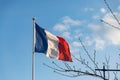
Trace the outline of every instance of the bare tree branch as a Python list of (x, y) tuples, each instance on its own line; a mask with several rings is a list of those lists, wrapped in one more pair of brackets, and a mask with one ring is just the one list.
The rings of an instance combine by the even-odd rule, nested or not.
[[(78, 58), (74, 55), (71, 56), (81, 64), (83, 65), (81, 66), (86, 66), (83, 68), (80, 66), (78, 69), (74, 66), (72, 66), (65, 62), (63, 62), (64, 66), (64, 67), (54, 62), (52, 62), (52, 63), (54, 67), (53, 68), (50, 64), (50, 66), (44, 63), (43, 65), (47, 66), (49, 68), (54, 70), (54, 72), (63, 76), (71, 77), (86, 76), (90, 76), (100, 78), (105, 80), (109, 80), (110, 79), (110, 75), (109, 70), (106, 75), (108, 79), (104, 79), (104, 74), (103, 76), (101, 71), (97, 72), (96, 71), (95, 69), (99, 69), (99, 67), (96, 56), (96, 50), (94, 50), (93, 54), (90, 54), (90, 53), (83, 43), (81, 39), (79, 37), (79, 40), (82, 46), (82, 48), (85, 54), (88, 58), (86, 59), (87, 58), (82, 58), (84, 57), (80, 55), (82, 54), (78, 55), (81, 57)], [(118, 24), (119, 26), (120, 24), (120, 23), (117, 17), (113, 12), (106, 0), (104, 0), (104, 2), (107, 7), (110, 11), (110, 12)], [(108, 58), (106, 57), (105, 56), (105, 60), (104, 64), (108, 70), (110, 66), (109, 64), (110, 62), (110, 56)], [(112, 27), (120, 30), (120, 27), (113, 25), (108, 22), (105, 21), (101, 19), (100, 21)], [(117, 72), (113, 72), (114, 76), (114, 80), (118, 80), (118, 76)], [(119, 63), (117, 63), (116, 68), (118, 69), (120, 65)], [(119, 56), (120, 58), (120, 55)]]
[(99, 20), (102, 22), (103, 22), (108, 25), (119, 30), (120, 30), (120, 28), (113, 25), (101, 19)]
[[(97, 69), (99, 68), (95, 60), (95, 55), (94, 56), (94, 58), (92, 58), (87, 50), (82, 42), (80, 38), (79, 39), (81, 44), (84, 50), (87, 54), (87, 55), (89, 58), (93, 63)], [(100, 75), (102, 75), (102, 74), (99, 70)], [(94, 51), (94, 54), (96, 53), (95, 49)], [(96, 73), (96, 71), (94, 71), (92, 72)]]
[(113, 12), (106, 0), (104, 0), (105, 3), (107, 7), (110, 11), (117, 23), (120, 25), (120, 23), (118, 19), (114, 13)]
[[(73, 56), (76, 60), (79, 61), (81, 64), (85, 65), (88, 69), (90, 69), (93, 73), (96, 73), (94, 69), (88, 65), (88, 63), (85, 62), (85, 59), (82, 59), (81, 56), (80, 59), (76, 58), (75, 56)], [(81, 59), (81, 60), (80, 60)]]

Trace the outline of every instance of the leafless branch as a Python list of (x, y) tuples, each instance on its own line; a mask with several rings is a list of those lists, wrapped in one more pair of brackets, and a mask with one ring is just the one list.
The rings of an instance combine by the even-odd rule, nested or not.
[(114, 76), (114, 80), (118, 80), (117, 73), (118, 72), (113, 72)]
[(86, 63), (84, 58), (83, 60), (81, 56), (80, 59), (79, 59), (74, 56), (73, 57), (82, 64), (84, 65), (94, 73), (96, 73), (94, 69), (88, 65), (88, 63), (87, 61)]
[[(82, 42), (80, 38), (79, 39), (84, 51), (85, 51), (88, 57), (95, 66), (95, 68), (99, 69), (98, 65), (97, 64), (95, 59), (96, 55), (96, 51), (94, 49), (94, 58), (92, 58), (86, 48)], [(102, 75), (102, 74), (99, 70), (100, 75)], [(96, 73), (96, 71), (92, 71), (95, 73)]]
[(120, 30), (120, 28), (113, 25), (108, 22), (104, 21), (105, 20), (100, 19), (100, 21), (110, 26), (119, 30)]
[(107, 1), (105, 0), (104, 0), (105, 4), (110, 11), (117, 23), (120, 25), (120, 23), (118, 19), (115, 14), (114, 14)]
[[(78, 70), (75, 66), (72, 66), (65, 62), (63, 62), (64, 66), (64, 67), (60, 65), (56, 64), (58, 63), (52, 62), (52, 63), (54, 67), (53, 68), (50, 64), (50, 66), (44, 63), (44, 65), (54, 70), (54, 72), (64, 76), (71, 77), (86, 76), (91, 76), (99, 78), (104, 79), (104, 76), (103, 76), (101, 71), (97, 72), (96, 73), (95, 69), (99, 69), (99, 67), (96, 56), (96, 51), (95, 49), (92, 55), (91, 55), (87, 48), (85, 46), (80, 38), (79, 39), (79, 40), (82, 46), (82, 48), (85, 54), (88, 58), (87, 59), (82, 57), (80, 53), (79, 57), (80, 56), (78, 59), (75, 55), (72, 55), (73, 58), (82, 64), (82, 66), (85, 66), (84, 69), (80, 67)], [(104, 0), (105, 4), (110, 11), (110, 12), (118, 24), (119, 26), (120, 24), (120, 23), (117, 17), (113, 12), (106, 0)], [(110, 65), (109, 66), (110, 61), (110, 57), (106, 58), (108, 57), (105, 57), (105, 61), (104, 65), (105, 65), (107, 69), (109, 69)], [(120, 28), (117, 26), (113, 25), (108, 22), (105, 21), (101, 19), (100, 21), (103, 22), (108, 25), (112, 27), (120, 30)], [(113, 72), (113, 73), (115, 77), (115, 79), (113, 80), (118, 80), (117, 72)], [(108, 80), (110, 79), (110, 75), (109, 70), (107, 73), (107, 78), (109, 78), (104, 80)], [(118, 70), (119, 65), (117, 63), (116, 67)], [(90, 65), (93, 64), (93, 66)]]
[[(54, 70), (54, 72), (64, 76), (71, 77), (84, 76), (88, 75), (89, 76), (97, 77), (103, 79), (104, 79), (104, 77), (93, 73), (88, 72), (88, 71), (74, 70), (70, 69), (72, 70), (64, 69), (64, 70), (60, 68), (58, 69), (52, 67), (46, 64), (43, 64), (46, 66)], [(60, 73), (62, 72), (68, 72), (69, 74), (68, 75), (64, 73)], [(74, 73), (74, 74), (70, 74), (70, 72)], [(76, 73), (77, 74), (75, 74), (75, 73)]]

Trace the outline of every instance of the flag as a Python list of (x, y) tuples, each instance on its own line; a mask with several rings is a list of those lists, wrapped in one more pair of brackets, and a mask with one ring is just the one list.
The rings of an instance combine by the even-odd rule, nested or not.
[(56, 59), (65, 61), (69, 61), (72, 62), (71, 54), (70, 53), (69, 46), (65, 39), (61, 37), (53, 35), (53, 34), (46, 30), (42, 28), (36, 23), (35, 24), (35, 28), (34, 33), (35, 37), (34, 40), (35, 40), (34, 44), (35, 48), (35, 52), (42, 53), (43, 53), (48, 57)]

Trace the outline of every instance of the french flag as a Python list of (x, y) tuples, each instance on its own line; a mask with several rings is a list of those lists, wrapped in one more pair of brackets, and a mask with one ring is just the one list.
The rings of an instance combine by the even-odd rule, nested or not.
[(35, 24), (34, 35), (34, 39), (35, 43), (34, 41), (35, 46), (34, 44), (35, 50), (35, 52), (42, 53), (46, 54), (46, 56), (52, 58), (60, 60), (72, 62), (72, 60), (70, 52), (68, 43), (64, 40), (66, 39), (61, 38), (63, 37), (56, 36), (52, 34), (46, 30), (42, 28), (36, 23)]

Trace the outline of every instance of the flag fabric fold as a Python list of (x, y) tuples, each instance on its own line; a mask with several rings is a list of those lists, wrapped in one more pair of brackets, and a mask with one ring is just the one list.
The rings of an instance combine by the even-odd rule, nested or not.
[(48, 57), (56, 59), (65, 61), (69, 61), (72, 62), (71, 54), (70, 53), (69, 46), (65, 39), (61, 37), (53, 35), (53, 34), (42, 28), (36, 23), (35, 24), (35, 30), (34, 31), (35, 37), (34, 41), (35, 40), (34, 46), (35, 44), (35, 52), (42, 53), (43, 53)]

